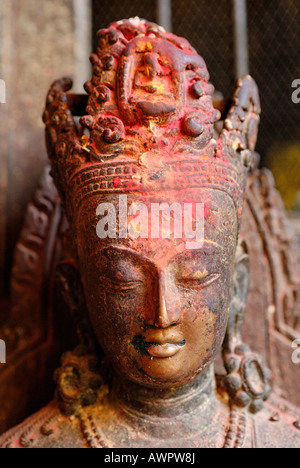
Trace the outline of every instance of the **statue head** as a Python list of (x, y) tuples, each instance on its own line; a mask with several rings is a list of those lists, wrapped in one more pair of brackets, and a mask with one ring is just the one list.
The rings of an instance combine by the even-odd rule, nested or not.
[(214, 91), (204, 62), (187, 41), (166, 32), (159, 26), (137, 19), (113, 23), (109, 28), (98, 32), (99, 46), (96, 54), (92, 54), (93, 77), (85, 86), (89, 99), (85, 114), (77, 124), (69, 108), (67, 92), (71, 86), (70, 80), (66, 79), (54, 83), (48, 95), (45, 116), (48, 155), (52, 163), (52, 172), (66, 210), (74, 243), (87, 309), (95, 336), (118, 374), (140, 385), (151, 388), (171, 388), (184, 385), (212, 364), (224, 341), (232, 300), (232, 291), (242, 298), (248, 286), (239, 281), (240, 289), (234, 288), (239, 231), (246, 178), (256, 140), (260, 109), (256, 85), (248, 75), (240, 80), (223, 129), (218, 139), (214, 139), (214, 126), (221, 114), (214, 108), (212, 97)]

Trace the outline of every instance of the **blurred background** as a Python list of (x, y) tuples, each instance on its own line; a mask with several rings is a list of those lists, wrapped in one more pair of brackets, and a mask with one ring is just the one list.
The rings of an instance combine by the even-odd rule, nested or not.
[[(26, 281), (36, 281), (29, 268), (34, 267), (31, 246), (31, 233), (23, 230), (17, 274), (21, 272), (21, 280), (11, 289), (21, 297), (19, 309), (12, 313), (9, 306), (10, 298), (10, 280), (15, 250), (26, 215), (26, 208), (36, 189), (47, 160), (45, 149), (42, 115), (47, 91), (54, 80), (68, 75), (74, 78), (74, 92), (83, 92), (83, 83), (89, 79), (91, 74), (89, 55), (97, 47), (96, 32), (113, 21), (138, 16), (160, 24), (177, 34), (186, 37), (206, 61), (215, 88), (226, 98), (232, 97), (236, 79), (243, 74), (250, 73), (258, 83), (262, 104), (262, 117), (257, 150), (261, 157), (261, 165), (271, 169), (293, 224), (300, 236), (300, 105), (292, 101), (293, 82), (300, 79), (300, 0), (57, 0), (0, 0), (0, 79), (6, 83), (6, 103), (0, 98), (0, 322), (5, 324), (4, 332), (11, 335), (11, 349), (15, 354), (9, 358), (11, 365), (0, 368), (0, 433), (46, 403), (52, 396), (52, 371), (57, 365), (60, 349), (49, 363), (45, 347), (52, 347), (51, 324), (59, 322), (62, 333), (65, 328), (62, 315), (57, 311), (56, 322), (51, 316), (43, 295), (41, 308), (26, 319), (28, 323), (36, 321), (37, 336), (34, 344), (30, 344), (22, 350), (22, 331), (5, 325), (14, 317), (21, 318), (23, 303), (25, 313), (30, 307), (30, 297), (23, 298)], [(43, 213), (31, 209), (31, 217), (25, 227), (32, 223), (43, 231)], [(4, 396), (7, 388), (14, 392), (9, 403)], [(37, 380), (25, 384), (26, 376), (36, 376)], [(28, 291), (39, 291), (40, 285), (35, 284)], [(21, 338), (19, 347), (11, 330)], [(36, 358), (27, 360), (31, 351)], [(39, 256), (40, 263), (50, 261)]]

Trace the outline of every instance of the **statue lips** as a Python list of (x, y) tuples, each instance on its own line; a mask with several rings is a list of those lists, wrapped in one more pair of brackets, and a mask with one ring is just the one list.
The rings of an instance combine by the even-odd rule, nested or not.
[(143, 340), (145, 349), (149, 355), (153, 358), (168, 358), (172, 357), (176, 354), (185, 346), (186, 342), (183, 338), (181, 333), (172, 329), (157, 329), (155, 330), (148, 330), (144, 339)]
[(169, 358), (174, 356), (181, 349), (185, 346), (185, 340), (182, 341), (178, 343), (167, 343), (163, 344), (157, 343), (146, 343), (149, 347), (146, 346), (146, 348), (151, 357), (160, 358)]
[(184, 347), (186, 343), (186, 339), (183, 339), (182, 334), (174, 333), (174, 331), (163, 329), (148, 329), (144, 335), (136, 335), (133, 339), (131, 343), (135, 349), (139, 354), (153, 358), (170, 358), (176, 354)]

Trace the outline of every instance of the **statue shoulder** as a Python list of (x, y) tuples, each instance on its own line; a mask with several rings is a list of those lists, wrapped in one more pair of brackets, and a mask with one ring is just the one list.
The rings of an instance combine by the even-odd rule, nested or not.
[(56, 402), (53, 402), (23, 422), (0, 437), (0, 448), (84, 448), (85, 444), (81, 434), (79, 422), (75, 416), (69, 417), (61, 413)]
[(268, 402), (265, 403), (264, 410), (255, 416), (253, 420), (253, 441), (256, 448), (300, 448), (300, 409), (273, 394)]

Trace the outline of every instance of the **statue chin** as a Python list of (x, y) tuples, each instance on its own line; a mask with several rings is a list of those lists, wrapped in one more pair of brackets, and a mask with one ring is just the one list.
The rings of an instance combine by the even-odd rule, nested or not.
[[(67, 92), (72, 86), (69, 79), (57, 80), (49, 91), (44, 115), (47, 148), (53, 175), (68, 219), (74, 252), (58, 268), (62, 293), (75, 318), (79, 339), (78, 348), (61, 356), (61, 367), (55, 372), (56, 388), (55, 399), (48, 407), (2, 437), (0, 443), (2, 447), (143, 448), (231, 448), (300, 447), (300, 436), (297, 409), (271, 395), (270, 374), (259, 357), (243, 342), (242, 331), (249, 288), (249, 255), (247, 243), (239, 237), (247, 176), (256, 163), (254, 152), (260, 115), (260, 104), (257, 86), (249, 75), (238, 80), (231, 107), (218, 125), (218, 140), (214, 128), (221, 116), (214, 107), (212, 97), (214, 90), (204, 61), (185, 39), (177, 37), (144, 20), (135, 19), (116, 23), (98, 32), (99, 48), (91, 57), (93, 77), (85, 86), (88, 96), (86, 115), (81, 117), (79, 129), (70, 108)], [(221, 375), (215, 375), (214, 364), (222, 349), (223, 367)]]

